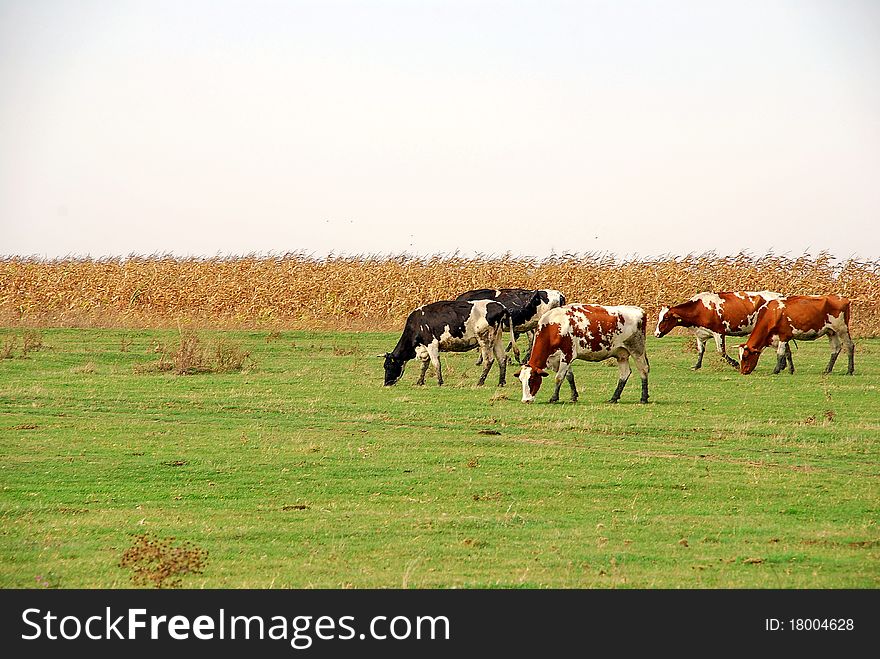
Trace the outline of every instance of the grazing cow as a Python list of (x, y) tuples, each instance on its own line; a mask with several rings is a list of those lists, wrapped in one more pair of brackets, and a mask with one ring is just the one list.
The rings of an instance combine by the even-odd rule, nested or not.
[[(516, 288), (491, 289), (487, 288), (468, 291), (456, 297), (456, 300), (493, 300), (501, 303), (510, 311), (514, 327), (512, 334), (513, 338), (511, 344), (517, 360), (521, 363), (519, 350), (516, 344), (516, 340), (520, 334), (527, 333), (529, 340), (529, 347), (526, 353), (526, 360), (528, 360), (532, 347), (536, 327), (541, 316), (551, 309), (565, 304), (565, 297), (560, 291), (552, 289), (540, 289), (536, 290)], [(482, 354), (476, 363), (479, 364), (482, 358)]]
[[(692, 297), (689, 301), (670, 307), (663, 307), (658, 318), (655, 336), (661, 338), (677, 326), (694, 328), (698, 351), (698, 360), (692, 369), (700, 370), (704, 356), (706, 341), (710, 338), (714, 338), (718, 351), (729, 364), (735, 368), (739, 368), (739, 364), (726, 353), (725, 336), (747, 336), (753, 329), (759, 308), (770, 300), (782, 298), (781, 294), (767, 290), (756, 292), (702, 292)], [(791, 373), (794, 371), (790, 348), (786, 342), (784, 349)]]
[(641, 403), (647, 403), (649, 364), (645, 349), (646, 317), (642, 308), (631, 306), (604, 306), (585, 304), (571, 304), (550, 310), (540, 319), (532, 352), (529, 361), (516, 375), (522, 382), (524, 403), (533, 402), (541, 384), (541, 380), (549, 374), (545, 370), (548, 365), (557, 372), (555, 390), (549, 402), (557, 402), (562, 381), (568, 379), (574, 402), (578, 396), (571, 367), (573, 360), (601, 361), (611, 357), (616, 358), (619, 366), (619, 380), (616, 389), (609, 402), (617, 403), (631, 372), (629, 357), (633, 356), (642, 380)]
[(408, 360), (418, 357), (423, 363), (417, 384), (423, 385), (429, 363), (434, 365), (437, 374), (438, 386), (443, 384), (439, 353), (444, 351), (463, 352), (479, 347), (485, 363), (478, 384), (483, 385), (494, 360), (498, 359), (500, 372), (499, 386), (505, 386), (507, 356), (502, 345), (502, 330), (505, 323), (513, 330), (509, 312), (501, 303), (485, 300), (473, 302), (461, 301), (441, 301), (419, 307), (408, 315), (402, 335), (393, 351), (384, 355), (385, 386), (392, 386), (402, 377), (405, 364)]
[(766, 347), (778, 341), (776, 373), (784, 367), (785, 356), (782, 352), (781, 346), (791, 340), (813, 340), (824, 335), (828, 336), (831, 348), (831, 357), (824, 373), (831, 373), (843, 344), (848, 348), (848, 376), (854, 373), (854, 344), (849, 333), (850, 303), (848, 299), (834, 295), (823, 296), (792, 296), (770, 301), (759, 310), (754, 328), (745, 344), (739, 345), (741, 373), (747, 375), (754, 370), (761, 352)]

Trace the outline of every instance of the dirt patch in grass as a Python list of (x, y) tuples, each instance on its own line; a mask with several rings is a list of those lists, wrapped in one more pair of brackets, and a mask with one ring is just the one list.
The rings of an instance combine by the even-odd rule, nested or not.
[(118, 567), (131, 569), (131, 581), (138, 586), (152, 586), (156, 588), (179, 587), (182, 583), (182, 578), (189, 574), (202, 574), (206, 566), (208, 554), (207, 550), (203, 549), (188, 541), (176, 543), (174, 537), (158, 538), (150, 534), (135, 535), (133, 545), (124, 551)]

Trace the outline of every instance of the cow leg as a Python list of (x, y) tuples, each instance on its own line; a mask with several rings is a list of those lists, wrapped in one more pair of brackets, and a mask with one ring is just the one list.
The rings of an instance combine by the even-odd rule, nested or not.
[(483, 358), (483, 370), (477, 384), (482, 387), (495, 360), (493, 344), (497, 339), (494, 329), (489, 329), (485, 335), (478, 337), (480, 348)]
[(824, 372), (826, 374), (830, 374), (832, 371), (837, 358), (841, 350), (842, 344), (840, 337), (835, 333), (829, 334), (829, 336), (831, 350), (831, 356), (828, 364)]
[(785, 354), (790, 374), (794, 374), (795, 370), (792, 358), (792, 353), (790, 343), (786, 341), (785, 348)]
[(475, 365), (482, 365), (484, 362), (484, 352), (483, 347), (481, 344), (478, 350), (478, 357), (475, 363)]
[(528, 363), (534, 343), (536, 332), (532, 330), (525, 332), (528, 339), (528, 346), (523, 363)]
[(787, 362), (786, 349), (789, 343), (785, 342), (779, 341), (776, 347), (777, 353), (777, 362), (774, 368), (773, 374), (777, 374), (786, 369)]
[(512, 335), (508, 348), (513, 350), (516, 359), (518, 364), (522, 365), (521, 355), (519, 348), (517, 344), (517, 340), (519, 335), (516, 331)]
[(701, 368), (705, 351), (705, 343), (707, 337), (703, 335), (697, 330), (695, 337), (697, 344), (698, 355), (698, 359), (696, 363), (693, 367), (693, 370), (698, 370)]
[(434, 367), (437, 375), (438, 386), (442, 386), (443, 382), (441, 364), (439, 356), (439, 343), (436, 341), (432, 341), (432, 343), (427, 346), (427, 353), (431, 363)]
[(841, 338), (844, 344), (846, 345), (848, 354), (848, 362), (847, 375), (854, 375), (854, 342), (847, 331), (845, 334), (841, 334)]
[(561, 359), (555, 378), (555, 387), (554, 392), (548, 402), (553, 403), (558, 402), (560, 390), (562, 383), (568, 379), (568, 375), (571, 371), (571, 365)]
[(728, 355), (726, 351), (726, 335), (717, 333), (713, 334), (715, 340), (717, 349), (719, 353), (729, 365), (739, 370), (739, 363)]
[(609, 401), (611, 403), (617, 403), (620, 397), (628, 379), (631, 373), (631, 368), (629, 362), (629, 352), (624, 351), (616, 356), (619, 369), (619, 378), (616, 390)]
[(573, 370), (569, 364), (569, 368), (566, 377), (567, 381), (568, 380), (571, 391), (571, 402), (578, 402), (578, 394), (575, 383), (573, 372)]
[(429, 364), (429, 360), (426, 356), (422, 361), (422, 365), (421, 367), (419, 379), (418, 379), (416, 384), (420, 386), (425, 384), (425, 377)]
[(508, 357), (504, 349), (500, 329), (498, 335), (498, 340), (494, 343), (493, 348), (499, 367), (499, 381), (498, 386), (506, 386), (506, 370), (508, 359)]
[(635, 363), (640, 375), (642, 387), (640, 402), (644, 404), (648, 402), (648, 377), (650, 369), (649, 362), (646, 353), (642, 353), (633, 355)]

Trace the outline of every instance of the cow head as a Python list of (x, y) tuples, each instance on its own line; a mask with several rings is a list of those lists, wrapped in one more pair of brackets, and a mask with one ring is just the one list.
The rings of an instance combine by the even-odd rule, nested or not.
[(394, 357), (391, 353), (385, 353), (384, 370), (385, 374), (384, 379), (384, 386), (391, 386), (395, 384), (399, 381), (403, 374), (406, 360)]
[(657, 326), (655, 330), (655, 337), (660, 338), (664, 336), (675, 327), (680, 324), (681, 320), (675, 312), (670, 311), (669, 307), (664, 306), (661, 310), (658, 320)]
[(748, 375), (754, 370), (758, 362), (761, 350), (752, 348), (746, 344), (742, 344), (739, 346), (740, 368), (741, 374)]
[(542, 378), (547, 377), (548, 373), (544, 369), (538, 368), (533, 368), (529, 365), (525, 365), (513, 375), (522, 382), (523, 392), (522, 403), (529, 403), (533, 402), (538, 391), (540, 389)]

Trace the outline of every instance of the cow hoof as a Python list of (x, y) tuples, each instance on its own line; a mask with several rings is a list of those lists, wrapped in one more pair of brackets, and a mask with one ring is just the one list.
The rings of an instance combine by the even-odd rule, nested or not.
[(570, 402), (572, 403), (576, 403), (578, 402), (578, 398), (576, 397), (572, 397)]
[(648, 399), (640, 399), (639, 403), (642, 404), (648, 404)]
[(618, 400), (620, 399), (614, 398), (610, 399), (609, 399), (608, 403), (610, 404), (614, 404), (618, 403)]
[(691, 370), (695, 371), (699, 371), (701, 368), (701, 366), (700, 365), (696, 365), (692, 367)]
[(550, 398), (548, 401), (548, 403), (556, 403), (558, 402), (558, 398)]

